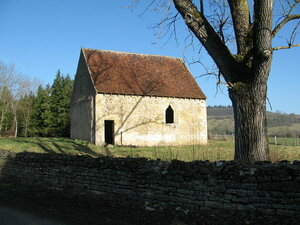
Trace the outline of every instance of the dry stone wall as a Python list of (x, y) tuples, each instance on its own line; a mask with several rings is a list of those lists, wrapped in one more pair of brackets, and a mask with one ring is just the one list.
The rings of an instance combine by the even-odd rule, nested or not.
[(0, 184), (9, 183), (21, 188), (26, 187), (52, 192), (59, 192), (74, 198), (86, 195), (95, 200), (105, 200), (117, 205), (144, 207), (151, 210), (159, 209), (195, 212), (201, 210), (207, 210), (224, 209), (257, 212), (274, 215), (285, 216), (297, 216), (300, 212), (300, 162), (296, 161), (292, 163), (288, 162), (272, 163), (243, 164), (238, 162), (219, 162), (213, 163), (206, 161), (185, 162), (179, 161), (166, 162), (131, 158), (94, 158), (86, 156), (75, 156), (58, 154), (16, 153), (0, 151)]

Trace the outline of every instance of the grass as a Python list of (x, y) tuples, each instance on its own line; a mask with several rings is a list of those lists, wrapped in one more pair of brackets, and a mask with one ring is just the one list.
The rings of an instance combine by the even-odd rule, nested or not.
[(25, 152), (23, 151), (42, 153), (55, 153), (76, 154), (88, 154), (94, 156), (98, 156), (98, 150), (97, 146), (95, 146), (84, 141), (77, 141), (66, 138), (42, 138), (0, 138), (0, 150), (7, 150), (15, 152)]
[[(202, 160), (216, 161), (223, 160), (233, 160), (234, 152), (234, 142), (231, 140), (209, 140), (209, 145), (180, 146), (158, 147), (116, 147), (118, 146), (110, 147), (96, 146), (84, 141), (77, 141), (65, 138), (0, 138), (0, 150), (7, 150), (15, 152), (22, 152), (26, 151), (30, 152), (47, 153), (83, 154), (90, 155), (94, 157), (103, 156), (126, 157), (144, 157), (154, 159), (160, 159), (164, 161), (170, 161), (174, 159), (185, 161)], [(270, 148), (271, 161), (290, 160), (288, 161), (300, 160), (300, 146), (295, 146), (273, 145), (271, 143)]]
[(269, 137), (269, 143), (271, 144), (278, 145), (295, 146), (300, 146), (300, 137), (296, 138), (298, 137), (288, 137), (290, 138), (284, 137), (276, 137), (276, 140), (275, 137)]
[(116, 147), (111, 150), (116, 151), (117, 156), (144, 157), (154, 159), (160, 159), (164, 161), (170, 161), (174, 159), (179, 160), (185, 161), (204, 160), (214, 161), (225, 160), (229, 160), (233, 159), (233, 142), (227, 142), (217, 141), (211, 140), (208, 145), (200, 146), (202, 145), (186, 146), (179, 146), (159, 147), (137, 148), (130, 148)]

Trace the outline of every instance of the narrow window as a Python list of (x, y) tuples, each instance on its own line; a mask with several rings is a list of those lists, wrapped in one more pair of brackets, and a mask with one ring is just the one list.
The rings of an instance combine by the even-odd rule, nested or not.
[(174, 123), (174, 111), (170, 105), (169, 105), (167, 109), (166, 110), (165, 115), (165, 119), (167, 124)]

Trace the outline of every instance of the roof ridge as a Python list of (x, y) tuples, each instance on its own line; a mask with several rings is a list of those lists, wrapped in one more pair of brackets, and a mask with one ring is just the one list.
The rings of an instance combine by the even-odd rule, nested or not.
[(145, 56), (156, 57), (160, 57), (174, 59), (178, 60), (183, 61), (182, 59), (178, 57), (166, 56), (162, 55), (148, 54), (137, 53), (129, 52), (116, 51), (112, 50), (106, 50), (98, 49), (86, 48), (82, 48), (84, 51), (84, 49), (89, 50), (95, 51), (108, 52), (120, 54), (125, 54), (134, 55)]

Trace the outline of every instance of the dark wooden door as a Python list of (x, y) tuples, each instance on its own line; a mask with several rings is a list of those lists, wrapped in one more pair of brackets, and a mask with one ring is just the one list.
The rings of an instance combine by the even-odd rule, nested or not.
[(114, 145), (114, 121), (112, 120), (107, 120), (103, 121), (105, 122), (104, 126), (105, 132), (105, 142), (106, 144), (110, 144)]

